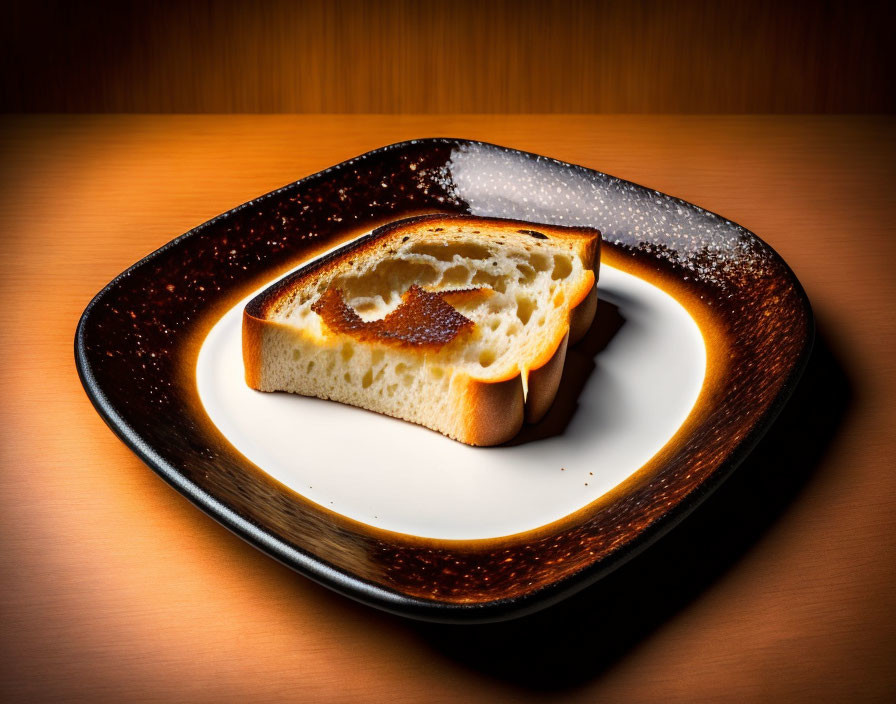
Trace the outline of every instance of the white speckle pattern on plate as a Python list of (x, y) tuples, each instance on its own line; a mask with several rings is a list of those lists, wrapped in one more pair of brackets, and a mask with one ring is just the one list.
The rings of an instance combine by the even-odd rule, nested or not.
[[(543, 607), (595, 581), (678, 522), (730, 474), (777, 415), (799, 377), (812, 345), (812, 310), (795, 276), (773, 250), (744, 228), (682, 200), (578, 166), (493, 145), (450, 139), (427, 139), (389, 146), (337, 165), (223, 213), (150, 254), (108, 284), (84, 311), (75, 337), (76, 362), (85, 390), (108, 425), (157, 473), (207, 513), (262, 550), (322, 584), (378, 608), (417, 618), (463, 622), (509, 618)], [(526, 518), (512, 506), (496, 513), (494, 523), (465, 532), (444, 513), (433, 525), (406, 510), (390, 523), (369, 507), (349, 506), (348, 493), (301, 493), (305, 475), (282, 475), (297, 491), (272, 478), (245, 455), (264, 465), (266, 448), (234, 447), (245, 440), (209, 421), (197, 383), (197, 355), (220, 317), (257, 288), (313, 257), (383, 223), (427, 212), (462, 213), (596, 227), (605, 235), (601, 262), (664, 292), (687, 309), (685, 329), (696, 321), (706, 345), (704, 389), (688, 415), (683, 400), (667, 419), (669, 425), (626, 462), (615, 478), (582, 494), (556, 492), (541, 512)], [(539, 424), (523, 431), (527, 444), (482, 451), (512, 457), (582, 435), (578, 423), (611, 424), (620, 417), (575, 412), (569, 405), (569, 422), (539, 436)], [(605, 285), (604, 321), (616, 313), (627, 318), (605, 348), (595, 348), (591, 363), (610, 365), (618, 346), (637, 331), (639, 296), (605, 307), (618, 294), (611, 274)], [(319, 430), (317, 412), (298, 419), (294, 432), (299, 453)], [(348, 444), (356, 433), (357, 409), (337, 410), (338, 440)], [(562, 383), (590, 380), (577, 400), (590, 403), (592, 382), (610, 386), (609, 367)], [(496, 503), (497, 490), (491, 490), (480, 505), (469, 503), (480, 518)], [(696, 374), (664, 352), (667, 374)], [(401, 454), (397, 446), (376, 460), (380, 474)], [(648, 464), (619, 484), (617, 480), (645, 457)], [(650, 336), (637, 338), (645, 350), (660, 327), (651, 321)], [(551, 449), (543, 460), (550, 471), (559, 470)], [(412, 435), (431, 432), (395, 421)], [(629, 397), (621, 393), (613, 406), (622, 410)], [(455, 486), (452, 501), (465, 497)], [(543, 471), (526, 463), (523, 472)]]

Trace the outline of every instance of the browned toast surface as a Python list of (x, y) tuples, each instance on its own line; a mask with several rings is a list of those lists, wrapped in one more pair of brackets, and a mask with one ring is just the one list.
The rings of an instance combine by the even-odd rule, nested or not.
[[(243, 345), (247, 384), (259, 390), (283, 390), (337, 400), (416, 422), (473, 445), (503, 443), (518, 431), (523, 419), (536, 422), (551, 405), (562, 373), (567, 345), (579, 339), (591, 323), (596, 305), (596, 272), (599, 262), (600, 233), (587, 228), (561, 227), (462, 215), (428, 215), (386, 225), (283, 278), (251, 301), (245, 309)], [(395, 394), (426, 395), (428, 399), (395, 398)]]

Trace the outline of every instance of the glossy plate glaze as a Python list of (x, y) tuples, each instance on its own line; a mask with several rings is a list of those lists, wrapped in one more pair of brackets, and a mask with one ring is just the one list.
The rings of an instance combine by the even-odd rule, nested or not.
[[(580, 510), (633, 475), (674, 436), (696, 404), (705, 378), (706, 352), (699, 326), (669, 294), (637, 277), (605, 265), (600, 269), (601, 316), (587, 337), (567, 351), (567, 378), (547, 417), (502, 447), (478, 448), (459, 443), (428, 429), (341, 404), (282, 393), (258, 393), (245, 384), (241, 339), (242, 310), (248, 301), (240, 301), (219, 320), (202, 344), (196, 365), (199, 397), (212, 422), (245, 457), (286, 486), (323, 507), (367, 525), (417, 537), (450, 540), (493, 539), (538, 529)], [(314, 432), (297, 437), (294, 428), (313, 425)], [(345, 442), (346, 429), (350, 429), (352, 442)]]
[[(85, 388), (104, 419), (143, 460), (202, 509), (257, 547), (322, 584), (368, 604), (407, 616), (442, 621), (488, 621), (517, 616), (548, 605), (598, 579), (680, 520), (729, 474), (771, 423), (800, 374), (812, 343), (812, 315), (805, 295), (787, 265), (756, 236), (730, 221), (669, 196), (581, 167), (483, 143), (436, 139), (403, 143), (373, 151), (245, 204), (191, 231), (140, 261), (99, 293), (82, 316), (76, 338), (76, 360)], [(335, 404), (279, 394), (254, 394), (233, 380), (240, 366), (236, 320), (244, 299), (297, 266), (386, 222), (426, 212), (460, 212), (549, 224), (592, 225), (604, 233), (598, 320), (564, 374), (560, 402), (547, 419), (504, 448), (470, 449), (416, 426)], [(425, 457), (441, 458), (415, 473)]]

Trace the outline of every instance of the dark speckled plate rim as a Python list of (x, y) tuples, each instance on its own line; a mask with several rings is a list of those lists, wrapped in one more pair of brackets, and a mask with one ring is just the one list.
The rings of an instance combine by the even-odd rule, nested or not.
[[(403, 141), (372, 150), (285, 185), (224, 212), (180, 235), (136, 262), (102, 288), (87, 305), (78, 323), (74, 341), (76, 368), (87, 395), (100, 416), (118, 438), (160, 477), (205, 513), (257, 549), (315, 582), (351, 599), (396, 615), (434, 622), (453, 623), (489, 623), (524, 616), (552, 605), (593, 584), (642, 552), (684, 519), (729, 478), (770, 428), (792, 394), (808, 362), (814, 341), (815, 323), (809, 299), (791, 268), (772, 248), (768, 248), (798, 295), (806, 318), (807, 331), (789, 374), (772, 403), (739, 444), (705, 481), (684, 500), (674, 506), (613, 555), (550, 584), (514, 597), (478, 603), (456, 603), (432, 601), (404, 594), (344, 572), (318, 557), (291, 546), (274, 533), (265, 530), (246, 519), (187, 479), (172, 465), (159, 456), (121, 416), (107, 398), (91, 370), (84, 339), (91, 313), (116, 286), (133, 272), (188, 238), (195, 237), (220, 220), (282, 194), (289, 189), (324, 178), (331, 172), (347, 168), (364, 159), (410, 146), (457, 144), (478, 145), (548, 160), (562, 166), (597, 174), (601, 172), (540, 155), (479, 141), (450, 138), (430, 138)], [(715, 214), (681, 199), (613, 176), (618, 182), (660, 195), (674, 202)], [(761, 242), (761, 238), (744, 228), (744, 233)]]

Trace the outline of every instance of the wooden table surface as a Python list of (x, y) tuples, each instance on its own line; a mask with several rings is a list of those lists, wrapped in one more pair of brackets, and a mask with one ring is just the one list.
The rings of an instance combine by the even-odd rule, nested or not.
[[(3, 272), (0, 281), (0, 407), (2, 579), (2, 700), (6, 701), (312, 702), (695, 701), (885, 701), (896, 697), (896, 359), (894, 185), (896, 178), (896, 120), (870, 117), (482, 116), (24, 116), (3, 118), (0, 136), (0, 214)], [(250, 198), (385, 143), (426, 136), (478, 138), (575, 162), (682, 197), (739, 222), (765, 239), (790, 263), (809, 294), (819, 322), (819, 340), (803, 384), (769, 436), (726, 486), (674, 532), (609, 578), (555, 609), (504, 625), (464, 627), (419, 624), (380, 613), (333, 594), (269, 559), (208, 518), (153, 474), (107, 429), (88, 401), (75, 372), (72, 348), (76, 320), (92, 296), (120, 271), (185, 230)]]

